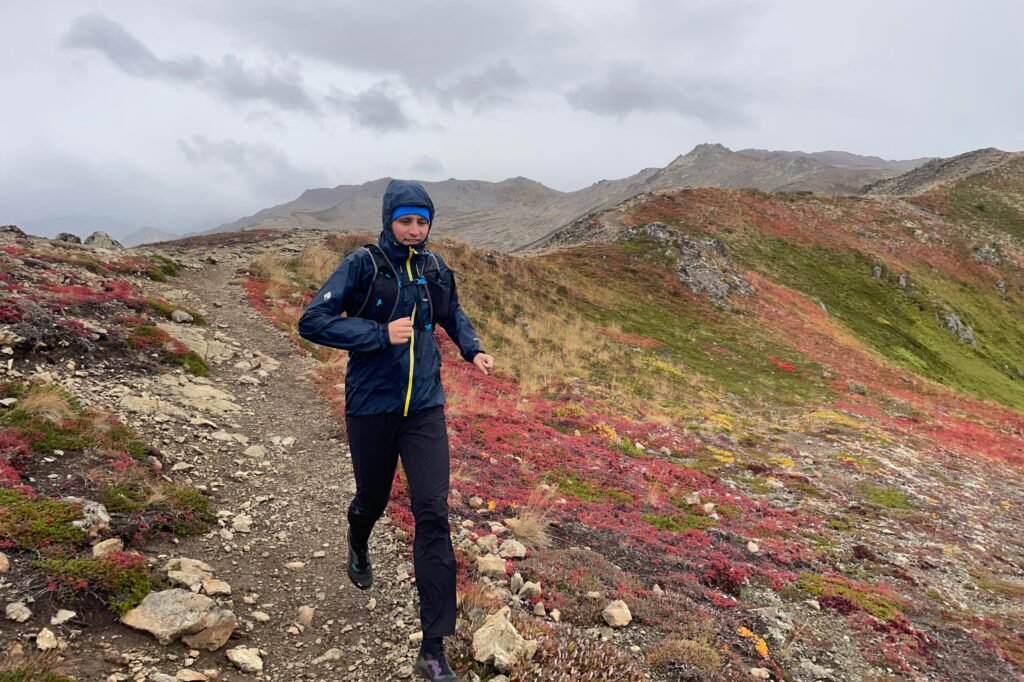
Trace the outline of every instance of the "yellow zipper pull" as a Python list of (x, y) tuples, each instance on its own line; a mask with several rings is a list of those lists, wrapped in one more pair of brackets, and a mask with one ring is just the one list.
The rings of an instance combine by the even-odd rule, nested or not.
[[(415, 331), (413, 327), (409, 343), (409, 373), (406, 397), (404, 407), (403, 416), (408, 416), (412, 392), (415, 354), (414, 353)], [(410, 246), (406, 266), (410, 287), (413, 283), (413, 276), (411, 268), (411, 257), (418, 252)], [(411, 316), (411, 321), (414, 326), (417, 307), (417, 302), (414, 301), (414, 305)]]

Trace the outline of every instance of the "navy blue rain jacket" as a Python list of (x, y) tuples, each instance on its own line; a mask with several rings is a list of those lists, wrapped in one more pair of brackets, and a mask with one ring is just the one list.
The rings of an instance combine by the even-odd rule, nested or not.
[[(389, 183), (383, 198), (382, 213), (383, 228), (377, 242), (400, 276), (399, 301), (392, 320), (410, 316), (415, 311), (413, 341), (395, 345), (390, 344), (386, 325), (365, 318), (341, 316), (342, 310), (359, 308), (372, 284), (374, 266), (372, 256), (363, 248), (348, 254), (314, 297), (298, 322), (298, 331), (303, 338), (321, 345), (348, 350), (350, 354), (346, 375), (346, 414), (353, 416), (389, 413), (410, 414), (445, 403), (440, 374), (441, 358), (434, 325), (440, 325), (458, 346), (464, 359), (470, 361), (481, 351), (476, 332), (458, 301), (453, 273), (436, 253), (442, 276), (448, 279), (451, 296), (448, 311), (434, 310), (434, 321), (431, 325), (425, 285), (410, 282), (408, 274), (410, 268), (414, 279), (422, 273), (432, 255), (425, 251), (427, 239), (411, 248), (398, 242), (392, 233), (390, 217), (395, 206), (407, 205), (427, 208), (433, 223), (434, 208), (430, 197), (418, 183), (394, 180)], [(410, 390), (410, 362), (413, 367)]]

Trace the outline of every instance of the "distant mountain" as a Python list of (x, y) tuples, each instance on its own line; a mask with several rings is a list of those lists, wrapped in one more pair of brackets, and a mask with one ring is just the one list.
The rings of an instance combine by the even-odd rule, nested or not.
[(1021, 157), (1022, 153), (1007, 152), (994, 148), (984, 148), (948, 158), (936, 158), (902, 175), (877, 181), (864, 188), (865, 194), (878, 195), (911, 196), (929, 191), (938, 185), (999, 167), (1013, 159)]
[(864, 156), (836, 150), (809, 153), (798, 151), (772, 151), (760, 149), (744, 149), (737, 152), (739, 154), (757, 156), (761, 158), (792, 158), (807, 157), (829, 165), (837, 166), (877, 168), (891, 170), (898, 173), (905, 173), (931, 160), (936, 157), (925, 157), (907, 160), (889, 160), (874, 156)]
[(135, 230), (121, 237), (119, 240), (124, 246), (130, 247), (177, 239), (183, 236), (182, 234), (170, 232), (147, 226)]
[[(803, 153), (756, 150), (734, 152), (720, 144), (702, 144), (662, 168), (649, 168), (619, 180), (604, 180), (574, 192), (561, 192), (520, 176), (498, 182), (453, 179), (423, 183), (438, 207), (434, 234), (455, 236), (472, 244), (510, 251), (522, 250), (589, 213), (610, 207), (633, 195), (672, 187), (705, 186), (760, 189), (767, 191), (804, 191), (827, 194), (853, 194), (868, 184), (896, 175), (916, 161), (890, 161), (840, 152)], [(216, 232), (252, 228), (312, 228), (342, 230), (377, 230), (380, 223), (380, 198), (390, 178), (383, 178), (366, 183), (308, 190), (293, 201), (266, 209), (218, 228)]]

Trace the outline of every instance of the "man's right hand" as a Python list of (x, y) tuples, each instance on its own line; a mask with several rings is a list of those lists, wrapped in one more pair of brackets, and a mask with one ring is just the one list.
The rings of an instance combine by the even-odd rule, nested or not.
[(388, 324), (388, 332), (389, 340), (392, 345), (397, 345), (407, 343), (413, 335), (413, 324), (410, 316), (394, 320)]

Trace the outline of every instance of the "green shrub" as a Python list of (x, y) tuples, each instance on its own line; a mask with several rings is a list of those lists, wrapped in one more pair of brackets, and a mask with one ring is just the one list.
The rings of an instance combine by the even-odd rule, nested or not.
[(14, 489), (0, 488), (0, 537), (12, 542), (17, 549), (26, 550), (44, 550), (49, 548), (75, 546), (83, 542), (86, 533), (71, 524), (82, 517), (81, 509), (76, 505), (42, 497), (33, 497)]
[(63, 599), (74, 599), (87, 591), (92, 591), (105, 601), (109, 610), (120, 616), (136, 606), (149, 594), (151, 587), (149, 572), (144, 557), (124, 552), (116, 552), (109, 556), (101, 558), (56, 558), (35, 562), (35, 566), (48, 575), (51, 581), (46, 587)]

